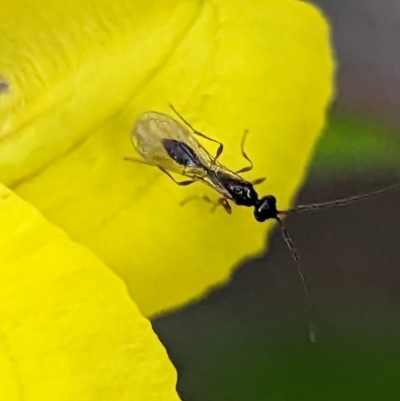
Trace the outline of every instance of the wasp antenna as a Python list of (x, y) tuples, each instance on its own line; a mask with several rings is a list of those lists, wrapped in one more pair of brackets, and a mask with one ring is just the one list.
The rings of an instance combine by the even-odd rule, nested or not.
[(295, 212), (313, 210), (325, 208), (330, 207), (341, 206), (369, 199), (378, 195), (388, 192), (392, 191), (400, 187), (400, 182), (391, 186), (375, 191), (365, 194), (353, 196), (348, 197), (336, 200), (306, 205), (300, 205), (294, 208), (282, 211), (278, 211), (278, 214), (289, 214)]
[(187, 125), (192, 129), (194, 129), (191, 126), (183, 117), (177, 110), (173, 105), (172, 103), (169, 103), (169, 106), (174, 113), (175, 113), (178, 118), (179, 118)]
[(316, 325), (314, 320), (313, 303), (312, 305), (311, 293), (307, 282), (306, 277), (302, 269), (300, 258), (297, 252), (297, 250), (290, 236), (286, 227), (281, 219), (278, 216), (276, 219), (280, 226), (283, 238), (287, 245), (296, 264), (299, 275), (306, 295), (307, 301), (307, 305), (309, 317), (309, 338), (312, 343), (316, 343)]

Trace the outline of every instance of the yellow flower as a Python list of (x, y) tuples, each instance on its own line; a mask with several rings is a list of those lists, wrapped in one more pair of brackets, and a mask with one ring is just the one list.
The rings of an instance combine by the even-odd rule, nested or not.
[(262, 251), (269, 225), (255, 222), (250, 209), (234, 207), (232, 217), (220, 210), (211, 215), (208, 205), (197, 201), (181, 208), (180, 201), (193, 194), (217, 196), (204, 186), (179, 187), (153, 167), (123, 161), (125, 156), (134, 156), (129, 135), (137, 115), (150, 109), (169, 113), (168, 104), (172, 103), (197, 129), (226, 144), (220, 161), (235, 170), (243, 166), (239, 148), (243, 129), (250, 129), (246, 150), (256, 166), (248, 178), (268, 177), (258, 188), (260, 194), (275, 194), (280, 208), (286, 208), (303, 179), (331, 97), (333, 66), (325, 21), (313, 7), (295, 0), (205, 1), (183, 0), (156, 0), (138, 1), (74, 0), (67, 2), (17, 0), (0, 5), (0, 181), (10, 189), (1, 188), (0, 219), (1, 232), (0, 377), (7, 377), (7, 386), (0, 387), (0, 399), (59, 400), (176, 400), (175, 372), (147, 322), (139, 313), (134, 302), (146, 318), (202, 296), (209, 287), (226, 282), (233, 268), (244, 258)]
[(151, 325), (140, 313), (127, 294), (124, 284), (94, 255), (82, 246), (71, 241), (65, 233), (51, 224), (32, 207), (1, 186), (0, 191), (0, 224), (2, 228), (0, 236), (0, 306), (0, 399), (9, 401), (18, 400), (133, 400), (137, 401), (158, 400), (180, 400), (175, 391), (176, 374), (163, 348), (152, 331)]

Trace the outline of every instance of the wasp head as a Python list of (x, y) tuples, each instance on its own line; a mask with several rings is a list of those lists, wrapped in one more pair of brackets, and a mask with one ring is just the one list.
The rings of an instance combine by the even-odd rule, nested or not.
[(276, 219), (278, 215), (278, 212), (276, 208), (276, 198), (272, 195), (268, 195), (258, 200), (255, 206), (254, 213), (255, 219), (260, 222), (264, 222), (265, 220), (273, 218)]

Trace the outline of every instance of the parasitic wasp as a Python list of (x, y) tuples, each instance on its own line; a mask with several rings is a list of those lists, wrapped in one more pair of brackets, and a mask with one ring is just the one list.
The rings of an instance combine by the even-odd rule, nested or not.
[[(316, 329), (310, 290), (301, 266), (300, 259), (295, 246), (280, 216), (298, 212), (345, 205), (351, 203), (367, 199), (400, 187), (400, 182), (389, 187), (369, 193), (331, 201), (298, 206), (287, 210), (277, 210), (276, 199), (273, 195), (259, 197), (253, 186), (263, 182), (265, 178), (259, 178), (252, 181), (245, 180), (240, 174), (253, 170), (253, 163), (244, 150), (248, 130), (244, 132), (241, 143), (241, 154), (249, 164), (237, 171), (233, 171), (221, 164), (218, 160), (223, 151), (224, 147), (222, 143), (194, 129), (192, 125), (171, 105), (169, 106), (184, 124), (165, 114), (152, 111), (142, 114), (138, 119), (131, 133), (131, 139), (136, 150), (143, 159), (125, 158), (127, 160), (141, 163), (157, 167), (177, 184), (181, 186), (186, 186), (196, 182), (202, 182), (212, 188), (220, 194), (220, 198), (214, 203), (208, 196), (187, 198), (182, 204), (194, 199), (202, 199), (213, 204), (213, 210), (220, 205), (231, 215), (232, 210), (229, 201), (240, 206), (252, 207), (255, 220), (263, 222), (269, 219), (275, 219), (281, 227), (282, 236), (288, 247), (294, 260), (307, 297), (309, 319), (309, 335), (311, 342), (316, 342)], [(209, 152), (200, 144), (196, 137), (206, 139), (219, 145), (214, 157)], [(183, 181), (177, 181), (170, 173), (181, 175), (188, 179)]]

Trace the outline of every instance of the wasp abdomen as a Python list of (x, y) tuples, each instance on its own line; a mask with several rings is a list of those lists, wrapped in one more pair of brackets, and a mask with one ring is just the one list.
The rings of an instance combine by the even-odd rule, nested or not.
[(196, 154), (193, 149), (183, 142), (173, 139), (163, 139), (162, 142), (165, 149), (169, 156), (175, 161), (179, 164), (185, 167), (204, 167)]

